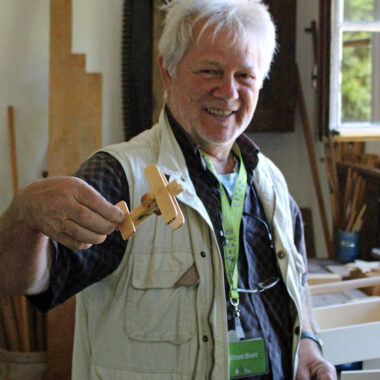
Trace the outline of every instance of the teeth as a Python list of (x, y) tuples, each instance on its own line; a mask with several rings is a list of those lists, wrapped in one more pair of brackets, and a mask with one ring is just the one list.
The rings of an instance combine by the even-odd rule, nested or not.
[(234, 111), (228, 110), (224, 110), (212, 108), (207, 108), (207, 110), (208, 112), (217, 116), (229, 116)]

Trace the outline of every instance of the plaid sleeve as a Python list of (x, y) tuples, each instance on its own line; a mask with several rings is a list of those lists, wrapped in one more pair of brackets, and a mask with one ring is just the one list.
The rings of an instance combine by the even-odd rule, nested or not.
[[(86, 250), (71, 250), (58, 243), (53, 242), (56, 248), (55, 261), (50, 273), (50, 287), (46, 292), (35, 296), (29, 296), (29, 300), (41, 311), (47, 311), (63, 302), (73, 295), (94, 283), (103, 279), (117, 268), (123, 257), (126, 247), (126, 242), (122, 240), (120, 233), (115, 230), (101, 245), (94, 245)], [(101, 152), (96, 154), (81, 165), (74, 175), (86, 181), (104, 196), (110, 203), (115, 204), (121, 200), (125, 200), (129, 206), (129, 193), (127, 180), (123, 169), (118, 161), (107, 153)]]

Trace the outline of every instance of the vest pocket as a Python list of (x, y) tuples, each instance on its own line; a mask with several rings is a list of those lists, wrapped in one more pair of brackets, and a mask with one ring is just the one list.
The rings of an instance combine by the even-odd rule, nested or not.
[[(192, 252), (175, 253), (159, 253), (155, 252), (148, 255), (139, 254), (134, 256), (132, 262), (132, 269), (131, 282), (128, 288), (126, 308), (126, 333), (131, 340), (146, 342), (169, 342), (175, 344), (181, 344), (187, 341), (194, 335), (196, 328), (196, 314), (195, 301), (197, 285), (200, 280), (193, 261)], [(189, 271), (192, 275), (190, 281), (180, 281), (184, 276), (188, 278)]]

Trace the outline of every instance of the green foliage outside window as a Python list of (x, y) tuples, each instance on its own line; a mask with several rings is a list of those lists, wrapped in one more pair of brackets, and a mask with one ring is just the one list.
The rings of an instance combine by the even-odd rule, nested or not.
[(365, 32), (347, 32), (343, 34), (343, 42), (357, 43), (357, 45), (349, 45), (343, 47), (342, 73), (342, 84), (341, 88), (342, 94), (342, 122), (368, 122), (371, 118), (371, 75), (372, 71), (371, 42), (370, 44), (371, 33)]
[(344, 20), (354, 22), (370, 22), (374, 21), (374, 14), (375, 0), (344, 0)]
[[(341, 90), (342, 94), (342, 122), (369, 122), (371, 119), (371, 101), (372, 53), (372, 48), (371, 37), (374, 33), (364, 32), (343, 32), (343, 39), (342, 76)], [(344, 0), (344, 22), (370, 22), (374, 21), (374, 14), (375, 0)]]

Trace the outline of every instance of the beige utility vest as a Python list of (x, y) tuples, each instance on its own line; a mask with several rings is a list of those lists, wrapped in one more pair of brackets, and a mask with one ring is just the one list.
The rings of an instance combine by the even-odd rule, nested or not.
[[(228, 355), (226, 305), (222, 257), (217, 244), (210, 219), (192, 184), (183, 155), (163, 112), (157, 125), (128, 142), (102, 149), (114, 156), (121, 164), (128, 179), (131, 209), (139, 206), (142, 194), (152, 191), (142, 170), (153, 161), (169, 177), (169, 181), (176, 179), (185, 189), (178, 197), (186, 222), (180, 230), (174, 231), (165, 224), (162, 217), (152, 216), (138, 226), (136, 234), (129, 239), (124, 257), (116, 270), (104, 279), (81, 292), (77, 298), (73, 369), (73, 380), (191, 380), (228, 380)], [(254, 182), (268, 221), (273, 229), (275, 246), (279, 265), (290, 295), (296, 304), (299, 316), (301, 308), (301, 276), (303, 269), (303, 259), (294, 246), (287, 186), (280, 172), (266, 157), (260, 154), (259, 164), (254, 173)], [(175, 286), (176, 282), (192, 267), (199, 275), (186, 285)], [(298, 335), (294, 334), (293, 345), (293, 357), (295, 366), (299, 340)], [(300, 326), (300, 321), (297, 317), (294, 328)]]

